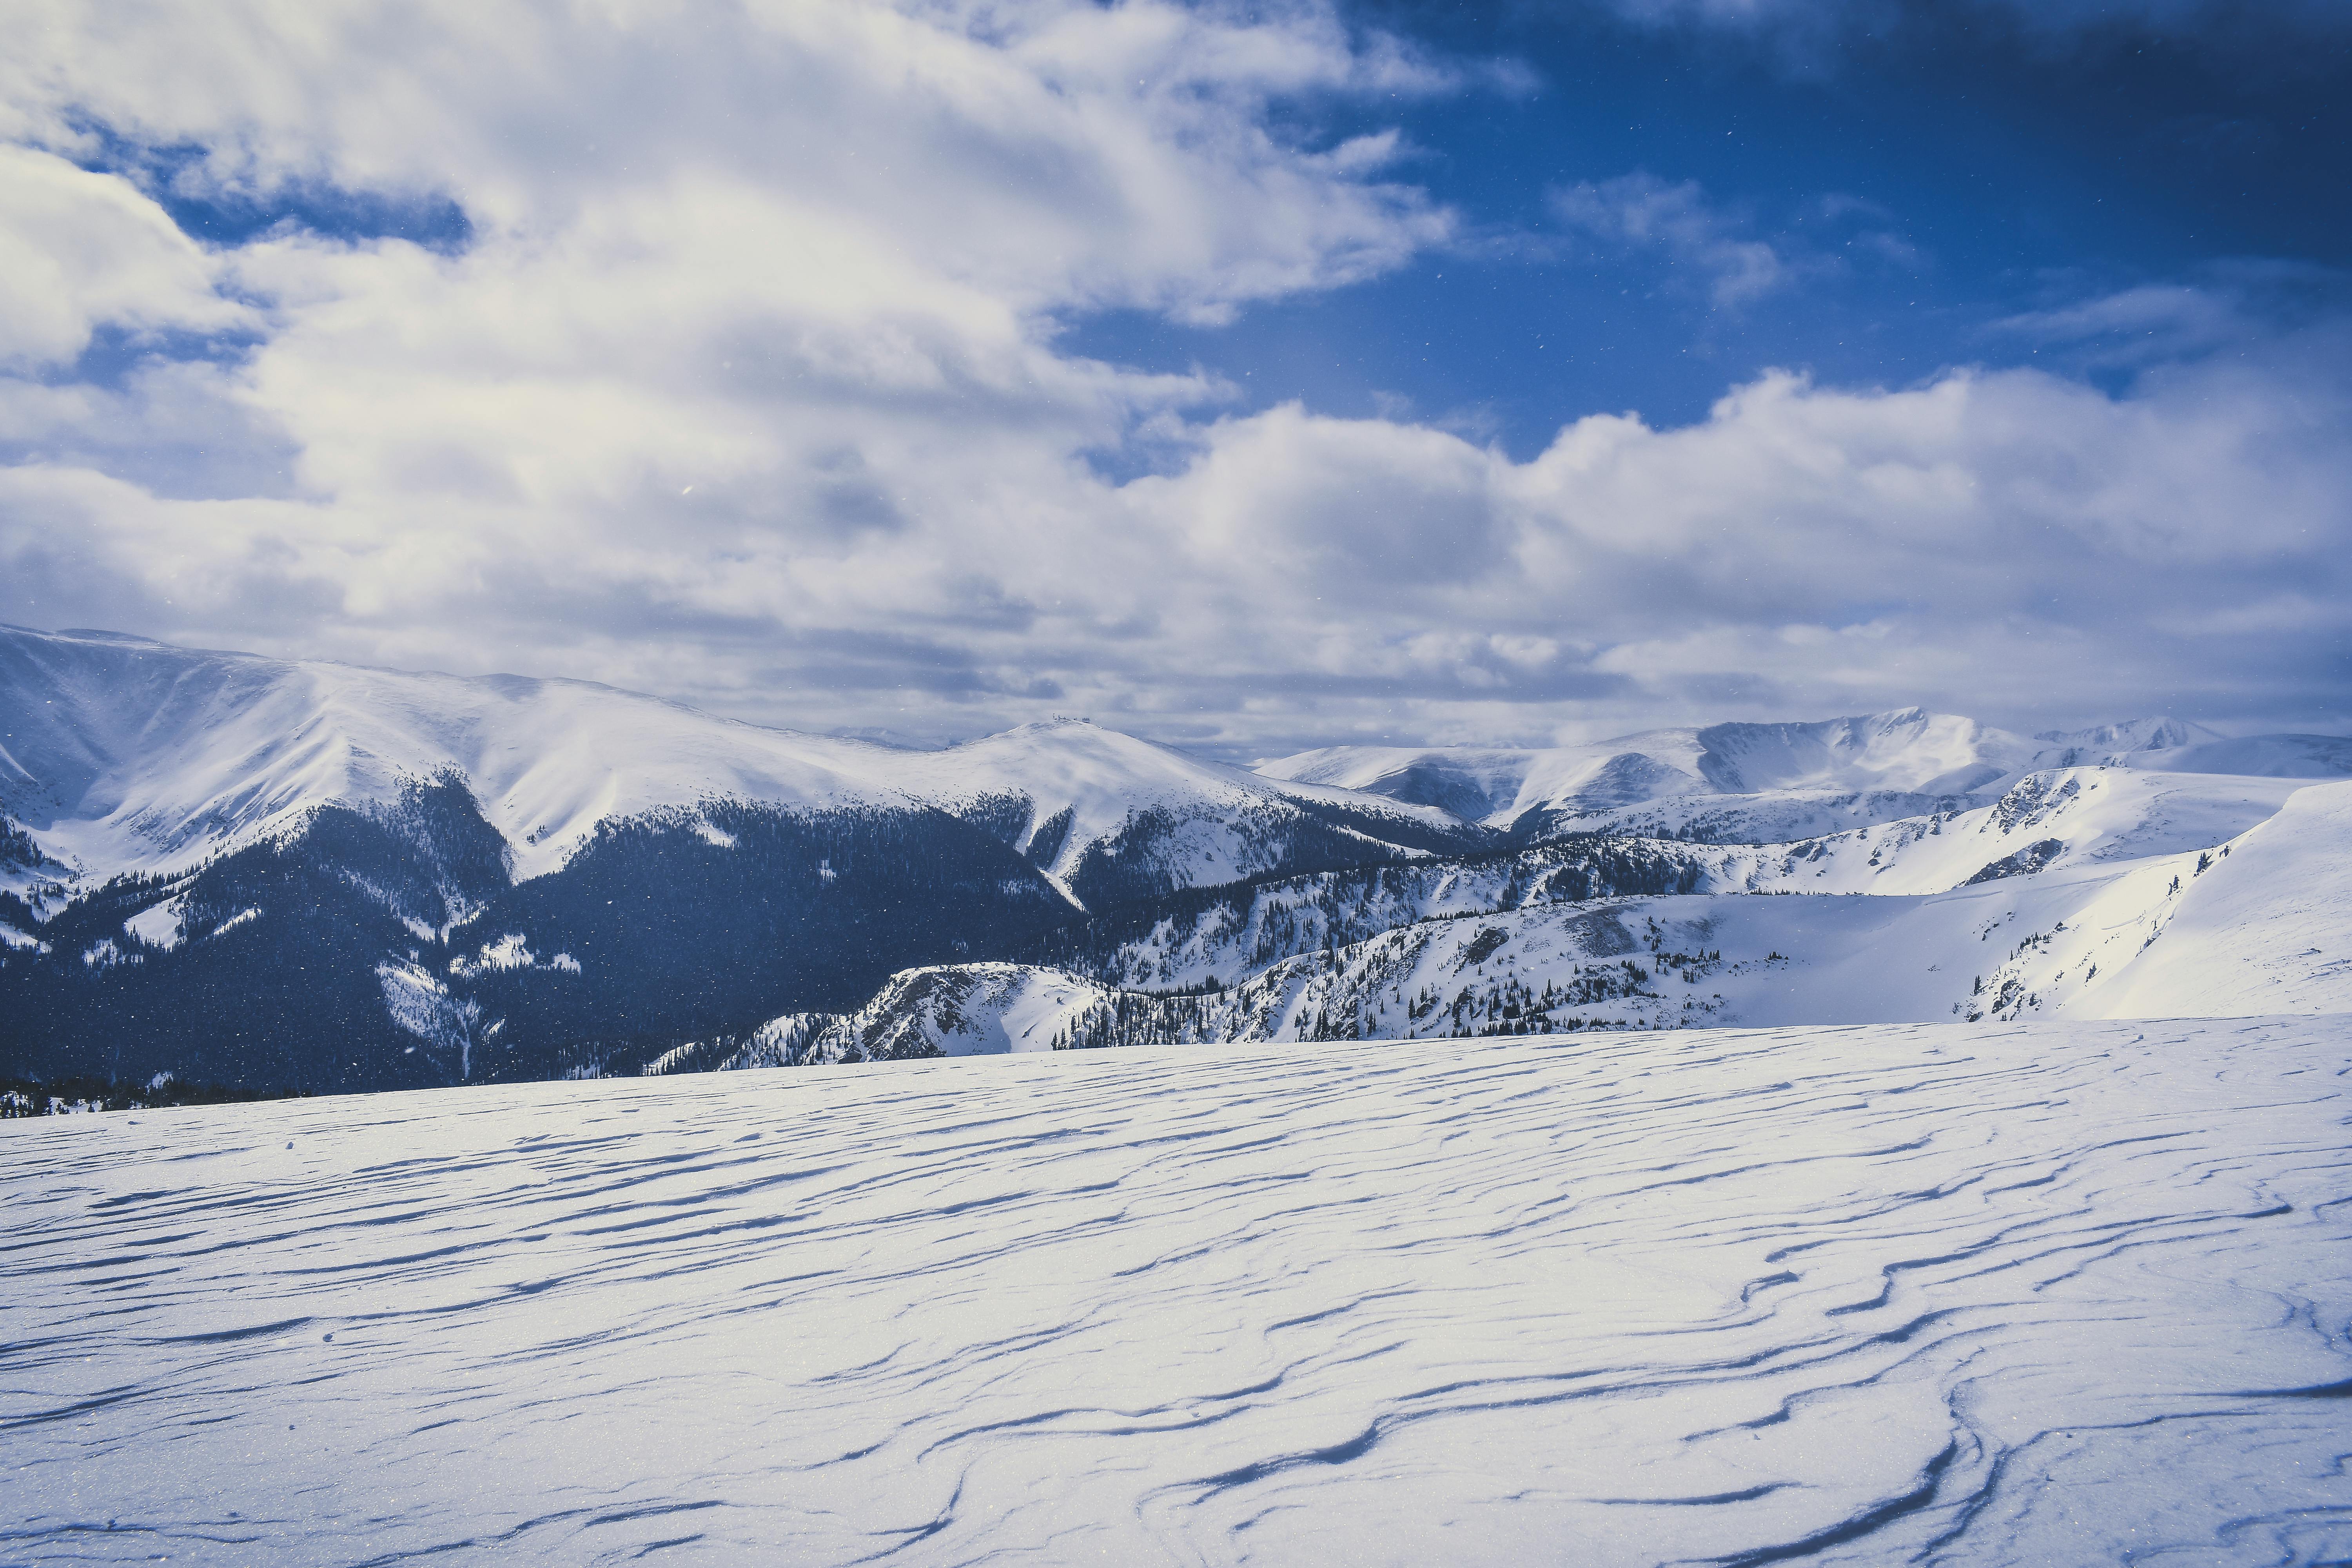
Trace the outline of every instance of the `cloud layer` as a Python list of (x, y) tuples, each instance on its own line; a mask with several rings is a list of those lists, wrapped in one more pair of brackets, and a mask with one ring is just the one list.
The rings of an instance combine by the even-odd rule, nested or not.
[[(2067, 373), (1953, 371), (1907, 389), (1834, 388), (1781, 374), (1732, 390), (1704, 424), (1664, 431), (1621, 415), (1576, 418), (1529, 462), (1405, 420), (1339, 420), (1292, 405), (1242, 417), (1213, 374), (1149, 374), (1057, 350), (1065, 323), (1109, 307), (1242, 325), (1253, 302), (1348, 286), (1452, 243), (1458, 220), (1408, 180), (1411, 150), (1395, 133), (1318, 134), (1320, 110), (1476, 89), (1485, 72), (1352, 26), (1329, 8), (785, 1), (777, 5), (375, 7), (55, 8), (0, 65), (0, 618), (410, 666), (591, 676), (773, 722), (954, 735), (1065, 710), (1243, 754), (1346, 737), (1535, 738), (1679, 717), (1819, 714), (1914, 700), (2053, 722), (2157, 708), (2283, 721), (2324, 719), (2344, 689), (2349, 344), (2326, 312), (2266, 333), (2210, 285), (2074, 305), (2013, 327), (2078, 343), (2156, 313), (2204, 334), (2102, 389)], [(1790, 262), (1675, 184), (1623, 178), (1564, 187), (1559, 210), (1583, 231), (1695, 268), (1725, 307), (1796, 282)], [(375, 212), (462, 210), (465, 242), (321, 222), (362, 196)], [(226, 245), (199, 246), (168, 215), (196, 201), (287, 215)]]

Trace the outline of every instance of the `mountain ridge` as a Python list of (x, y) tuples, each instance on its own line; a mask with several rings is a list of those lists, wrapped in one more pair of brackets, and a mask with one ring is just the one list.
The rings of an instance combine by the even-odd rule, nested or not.
[[(2031, 773), (2075, 766), (2122, 766), (2146, 771), (2320, 778), (2352, 775), (2352, 738), (2285, 734), (2228, 738), (2205, 727), (2158, 717), (2025, 738), (1963, 718), (1912, 707), (1830, 720), (1771, 724), (1737, 723), (1640, 731), (1582, 745), (1527, 749), (1469, 747), (1328, 747), (1259, 762), (1255, 770), (1266, 777), (1331, 784), (1476, 814), (1472, 819), (1526, 837), (1549, 830), (1601, 830), (1634, 825), (1673, 833), (1696, 822), (1713, 822), (1710, 837), (1739, 833), (1743, 798), (1768, 796), (1840, 809), (1854, 826), (1924, 814), (1937, 798), (1998, 795)], [(1784, 842), (1791, 813), (1758, 812), (1777, 836), (1748, 841)]]
[[(1675, 975), (1738, 963), (1750, 991), (1793, 961), (1845, 979), (1793, 988), (1790, 1006), (1840, 1017), (1921, 952), (1937, 973), (1973, 960), (1951, 912), (1990, 900), (2075, 921), (2074, 888), (2117, 886), (2111, 924), (2154, 932), (2180, 886), (2322, 779), (2352, 775), (2352, 742), (2292, 735), (2230, 739), (2160, 718), (2023, 738), (1918, 707), (1821, 721), (1655, 730), (1583, 748), (1336, 749), (1242, 770), (1081, 720), (1043, 721), (931, 752), (752, 725), (593, 682), (412, 673), (180, 648), (140, 637), (0, 628), (0, 1067), (17, 1074), (351, 1089), (735, 1065), (922, 1055), (975, 1019), (988, 1039), (1076, 1045), (1527, 1026), (1530, 996), (1380, 992), (1407, 948), (1428, 963), (1527, 973), (1520, 939), (1550, 944), (1540, 1008), (1581, 1028), (1807, 1021), (1745, 993), (1674, 994), (1624, 968), (1631, 900), (1686, 959)], [(1999, 1004), (1936, 993), (1936, 1007), (2009, 1016), (2058, 992), (2001, 973)], [(2333, 907), (2253, 922), (2335, 942)], [(2310, 855), (2352, 855), (2323, 834)]]
[[(463, 677), (177, 647), (146, 639), (44, 633), (0, 626), (0, 806), (52, 856), (100, 879), (120, 872), (165, 873), (251, 841), (312, 805), (394, 801), (405, 781), (460, 772), (493, 826), (516, 847), (518, 877), (526, 880), (559, 868), (602, 821), (728, 798), (792, 808), (984, 808), (991, 796), (1027, 794), (1037, 825), (1068, 806), (1073, 816), (1048, 871), (1066, 890), (1089, 847), (1108, 847), (1137, 815), (1157, 811), (1187, 819), (1243, 802), (1324, 820), (1340, 812), (1347, 830), (1377, 841), (1384, 829), (1417, 844), (1465, 830), (1444, 815), (1384, 797), (1280, 784), (1083, 721), (1034, 724), (932, 752), (757, 725), (597, 683), (520, 676)], [(1216, 880), (1251, 852), (1228, 837), (1201, 847), (1207, 869), (1172, 868), (1177, 881)]]

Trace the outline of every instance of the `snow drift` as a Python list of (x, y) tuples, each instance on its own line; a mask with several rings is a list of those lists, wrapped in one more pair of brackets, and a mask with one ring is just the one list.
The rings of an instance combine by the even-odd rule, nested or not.
[(991, 1061), (446, 1091), (0, 1125), (12, 1263), (1, 1275), (12, 1560), (197, 1563), (966, 1562), (1767, 1563), (2323, 1563), (2352, 1556), (2352, 1337), (2345, 1023), (2336, 1018), (2221, 1024), (1948, 1026), (1038, 1055)]

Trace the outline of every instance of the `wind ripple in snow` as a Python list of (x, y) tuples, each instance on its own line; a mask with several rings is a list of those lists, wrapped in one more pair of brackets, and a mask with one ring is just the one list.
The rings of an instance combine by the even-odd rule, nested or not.
[(0, 1560), (215, 1563), (970, 1561), (1769, 1563), (2319, 1563), (2352, 1553), (2352, 1352), (2345, 1019), (2251, 1023), (1878, 1027), (1076, 1054), (621, 1083), (535, 1085), (20, 1123), (6, 1128), (4, 1390), (10, 1485)]

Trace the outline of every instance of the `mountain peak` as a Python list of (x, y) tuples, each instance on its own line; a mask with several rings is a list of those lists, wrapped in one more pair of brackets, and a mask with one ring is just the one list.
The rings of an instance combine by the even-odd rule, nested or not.
[(2054, 731), (2037, 733), (2035, 739), (2053, 746), (2116, 752), (2168, 750), (2225, 739), (2220, 732), (2202, 725), (2186, 722), (2166, 716), (2150, 716), (2069, 731)]

